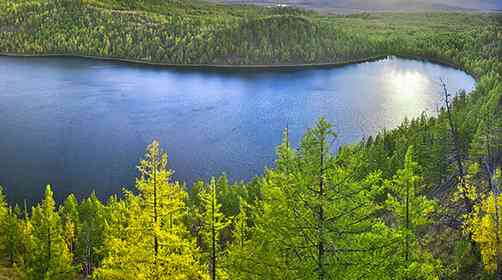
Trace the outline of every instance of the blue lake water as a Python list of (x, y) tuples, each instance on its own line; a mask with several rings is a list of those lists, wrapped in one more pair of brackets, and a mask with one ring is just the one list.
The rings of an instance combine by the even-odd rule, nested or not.
[(475, 87), (475, 80), (464, 72), (450, 67), (422, 61), (394, 58), (328, 69), (315, 69), (296, 71), (225, 71), (181, 70), (72, 58), (22, 58), (0, 57), (0, 185), (4, 186), (11, 201), (33, 200), (41, 198), (45, 184), (52, 184), (59, 199), (71, 192), (81, 196), (95, 190), (101, 199), (120, 191), (122, 187), (132, 187), (137, 172), (135, 167), (146, 147), (154, 139), (160, 140), (162, 148), (168, 150), (170, 167), (175, 170), (175, 179), (190, 183), (199, 178), (207, 179), (225, 172), (231, 180), (247, 180), (262, 173), (265, 166), (272, 166), (283, 129), (288, 126), (293, 144), (297, 144), (304, 133), (322, 115), (332, 122), (339, 136), (336, 145), (355, 142), (382, 129), (395, 127), (407, 117), (416, 117), (424, 111), (434, 115), (442, 101), (438, 79), (445, 79), (451, 93), (463, 89), (470, 91)]

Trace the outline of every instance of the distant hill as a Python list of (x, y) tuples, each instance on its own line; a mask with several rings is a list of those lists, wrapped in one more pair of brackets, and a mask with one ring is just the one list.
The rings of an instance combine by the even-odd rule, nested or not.
[(502, 0), (412, 0), (208, 0), (212, 2), (238, 4), (278, 5), (288, 5), (327, 12), (374, 11), (449, 11), (461, 10), (482, 11), (494, 11), (498, 10), (502, 11)]

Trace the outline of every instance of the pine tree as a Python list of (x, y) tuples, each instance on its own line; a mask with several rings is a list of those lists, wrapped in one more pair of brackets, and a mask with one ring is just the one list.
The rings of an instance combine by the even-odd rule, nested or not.
[(29, 255), (25, 264), (25, 274), (27, 279), (45, 279), (49, 280), (66, 279), (71, 279), (74, 274), (74, 268), (72, 265), (72, 257), (66, 245), (63, 237), (60, 217), (56, 211), (55, 206), (55, 202), (53, 198), (53, 193), (50, 186), (47, 186), (44, 199), (41, 203), (32, 209), (32, 217), (31, 221), (32, 227), (31, 243)]

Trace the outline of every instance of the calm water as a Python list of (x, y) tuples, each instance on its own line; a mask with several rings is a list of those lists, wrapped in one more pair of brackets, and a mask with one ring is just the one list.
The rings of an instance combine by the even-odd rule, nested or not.
[(471, 91), (475, 84), (474, 79), (462, 71), (425, 62), (393, 58), (337, 68), (286, 72), (268, 71), (240, 71), (236, 73), (199, 71), (185, 71), (70, 58), (14, 58), (0, 57), (0, 184), (6, 188), (10, 200), (17, 201), (37, 199), (41, 197), (45, 185), (51, 182), (60, 199), (70, 191), (84, 196), (95, 190), (101, 198), (120, 191), (123, 186), (131, 186), (137, 173), (135, 167), (151, 139), (159, 139), (163, 148), (168, 151), (171, 168), (175, 170), (175, 178), (189, 182), (225, 172), (232, 180), (249, 179), (273, 164), (276, 145), (280, 143), (282, 130), (289, 125), (292, 142), (297, 144), (301, 136), (322, 115), (333, 123), (339, 135), (337, 145), (356, 141), (382, 129), (396, 127), (406, 116), (415, 117), (425, 110), (433, 115), (441, 101), (438, 79), (444, 78), (452, 92), (462, 89)]

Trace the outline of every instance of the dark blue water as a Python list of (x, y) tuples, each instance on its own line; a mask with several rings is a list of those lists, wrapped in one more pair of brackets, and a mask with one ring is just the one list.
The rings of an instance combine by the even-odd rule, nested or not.
[(337, 68), (288, 72), (264, 71), (213, 72), (209, 71), (185, 71), (72, 58), (16, 58), (0, 57), (0, 185), (4, 186), (11, 201), (31, 200), (41, 198), (45, 184), (52, 184), (59, 199), (71, 192), (84, 196), (95, 190), (100, 197), (104, 198), (124, 187), (131, 187), (137, 174), (135, 167), (145, 148), (154, 139), (158, 139), (169, 154), (170, 167), (175, 170), (175, 178), (191, 183), (196, 179), (219, 175), (225, 172), (232, 180), (249, 179), (262, 173), (264, 167), (273, 165), (276, 145), (280, 143), (282, 130), (289, 125), (291, 139), (295, 145), (307, 129), (322, 115), (333, 122), (339, 136), (337, 144), (355, 142), (382, 129), (395, 127), (406, 117), (415, 117), (425, 110), (433, 115), (441, 101), (439, 78), (446, 79), (451, 92), (461, 89), (472, 90), (475, 84), (473, 78), (459, 70), (425, 62), (393, 58)]

